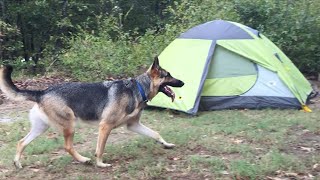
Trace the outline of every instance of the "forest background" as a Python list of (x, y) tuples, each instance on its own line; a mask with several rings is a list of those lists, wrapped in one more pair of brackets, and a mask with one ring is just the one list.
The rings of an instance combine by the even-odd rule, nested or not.
[(320, 0), (314, 0), (176, 0), (80, 0), (0, 0), (0, 64), (13, 64), (22, 75), (33, 74), (60, 73), (67, 74), (76, 79), (85, 81), (100, 80), (109, 77), (123, 77), (136, 75), (150, 65), (153, 56), (160, 53), (165, 47), (181, 33), (194, 26), (212, 20), (220, 19), (238, 22), (259, 30), (263, 33), (285, 52), (302, 72), (308, 75), (317, 75), (320, 71)]

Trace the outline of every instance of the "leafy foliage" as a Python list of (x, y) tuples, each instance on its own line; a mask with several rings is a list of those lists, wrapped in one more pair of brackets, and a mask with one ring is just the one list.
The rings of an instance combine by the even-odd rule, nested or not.
[[(109, 76), (123, 76), (134, 75), (148, 66), (154, 55), (158, 54), (180, 33), (195, 25), (216, 19), (221, 19), (239, 22), (257, 29), (262, 32), (283, 50), (304, 73), (320, 73), (320, 50), (318, 45), (320, 41), (320, 18), (318, 10), (320, 6), (320, 1), (314, 0), (298, 0), (294, 1), (264, 0), (251, 1), (247, 0), (180, 0), (176, 1), (160, 0), (144, 0), (140, 1), (118, 0), (106, 0), (80, 1), (60, 0), (46, 1), (38, 0), (22, 1), (18, 0), (12, 1), (0, 0), (0, 62), (15, 64), (22, 69), (32, 66), (37, 71), (44, 67), (46, 71), (60, 70), (69, 72), (76, 77), (83, 80), (100, 79)], [(94, 76), (88, 71), (95, 71)]]
[[(189, 1), (183, 1), (180, 3), (176, 3), (165, 10), (164, 15), (170, 17), (163, 27), (145, 29), (145, 33), (141, 34), (138, 29), (127, 32), (122, 28), (123, 26), (118, 24), (118, 18), (114, 16), (111, 16), (107, 19), (101, 25), (105, 31), (101, 32), (97, 35), (93, 35), (89, 33), (82, 33), (82, 35), (77, 37), (71, 42), (72, 46), (67, 53), (61, 57), (62, 61), (65, 66), (70, 68), (70, 73), (77, 78), (81, 80), (87, 80), (91, 79), (96, 80), (102, 77), (108, 76), (117, 77), (125, 75), (128, 76), (133, 76), (139, 74), (143, 70), (145, 70), (152, 61), (153, 56), (158, 55), (178, 34), (195, 25), (211, 19), (222, 17), (222, 11), (227, 10), (214, 6), (215, 1), (207, 1), (209, 9), (198, 8), (201, 6), (190, 5)], [(214, 10), (219, 13), (215, 15), (211, 14), (206, 17), (202, 16), (200, 12), (209, 10), (213, 6)], [(195, 14), (199, 18), (194, 18)], [(95, 72), (93, 77), (91, 72)], [(116, 38), (112, 36), (116, 34)]]
[(98, 80), (109, 75), (113, 78), (120, 78), (126, 76), (133, 76), (146, 70), (152, 59), (155, 56), (175, 37), (170, 37), (169, 33), (163, 34), (157, 34), (157, 32), (153, 30), (148, 30), (144, 35), (133, 38), (126, 33), (118, 32), (121, 33), (115, 42), (107, 33), (103, 33), (98, 36), (84, 33), (84, 34), (78, 36), (71, 40), (71, 44), (73, 44), (69, 50), (61, 57), (63, 65), (69, 68), (71, 74), (79, 80)]

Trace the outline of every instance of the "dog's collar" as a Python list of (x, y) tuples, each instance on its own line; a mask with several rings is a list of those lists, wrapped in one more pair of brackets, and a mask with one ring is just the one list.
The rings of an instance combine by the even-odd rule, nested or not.
[(147, 102), (148, 100), (145, 94), (145, 92), (141, 84), (136, 80), (135, 80), (139, 91), (142, 97), (143, 101), (143, 102)]

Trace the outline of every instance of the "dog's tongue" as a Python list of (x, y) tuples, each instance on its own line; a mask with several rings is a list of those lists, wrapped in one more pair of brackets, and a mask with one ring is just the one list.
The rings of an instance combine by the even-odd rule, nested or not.
[(172, 101), (173, 102), (175, 98), (175, 93), (167, 86), (164, 87), (165, 93), (166, 95), (170, 97), (171, 97)]

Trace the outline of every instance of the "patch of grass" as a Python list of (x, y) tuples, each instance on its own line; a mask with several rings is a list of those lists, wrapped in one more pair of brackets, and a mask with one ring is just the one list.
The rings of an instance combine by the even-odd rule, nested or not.
[(63, 156), (61, 157), (56, 159), (51, 162), (49, 166), (48, 164), (48, 171), (52, 173), (59, 173), (63, 172), (62, 173), (66, 172), (66, 171), (68, 167), (71, 163), (73, 159), (72, 158), (71, 156)]
[(208, 168), (213, 172), (220, 172), (227, 169), (227, 166), (224, 160), (218, 157), (212, 157), (197, 155), (193, 155), (189, 157), (188, 160), (194, 169), (201, 171), (201, 168)]
[(255, 179), (259, 179), (258, 177), (260, 173), (260, 171), (259, 167), (254, 164), (252, 164), (249, 162), (245, 160), (236, 160), (231, 162), (231, 171), (233, 172), (233, 176), (237, 179), (239, 178), (243, 178), (247, 179), (248, 178), (253, 180)]
[(303, 172), (307, 169), (306, 168), (303, 163), (296, 163), (300, 161), (301, 162), (298, 158), (292, 155), (287, 154), (278, 152), (279, 151), (270, 151), (270, 152), (261, 157), (261, 158), (258, 163), (259, 163), (258, 166), (260, 169), (260, 171), (266, 174), (269, 174), (276, 171), (281, 169), (282, 170), (298, 172)]
[(33, 155), (48, 153), (60, 147), (63, 147), (63, 143), (64, 143), (63, 139), (60, 137), (61, 138), (50, 139), (38, 138), (33, 141), (32, 144), (28, 145), (28, 149), (27, 147), (25, 151), (24, 151), (26, 154)]

